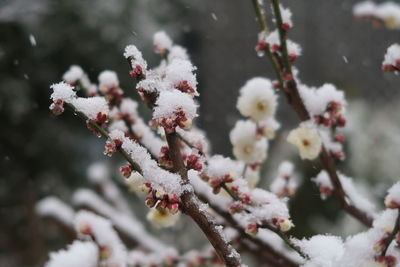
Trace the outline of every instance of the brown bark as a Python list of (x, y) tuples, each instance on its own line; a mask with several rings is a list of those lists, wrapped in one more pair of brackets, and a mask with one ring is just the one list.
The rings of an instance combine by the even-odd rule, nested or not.
[[(191, 217), (196, 223), (198, 225), (214, 248), (219, 257), (222, 259), (226, 266), (241, 266), (240, 257), (236, 257), (236, 250), (229, 244), (225, 240), (217, 226), (217, 224), (211, 219), (210, 215), (200, 210), (198, 204), (201, 203), (193, 191), (185, 191), (181, 197), (182, 201), (182, 211)], [(176, 132), (168, 133), (166, 135), (169, 148), (169, 154), (170, 158), (173, 162), (173, 171), (181, 176), (184, 183), (188, 183), (187, 171), (180, 152), (179, 143), (179, 137)]]

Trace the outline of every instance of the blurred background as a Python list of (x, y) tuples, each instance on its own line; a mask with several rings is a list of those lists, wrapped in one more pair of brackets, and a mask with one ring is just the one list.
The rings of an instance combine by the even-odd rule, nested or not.
[[(69, 240), (35, 214), (35, 203), (44, 196), (55, 195), (68, 202), (73, 191), (80, 187), (87, 187), (86, 170), (94, 161), (107, 161), (111, 170), (117, 173), (120, 158), (110, 160), (102, 154), (104, 141), (94, 137), (80, 120), (67, 113), (55, 118), (49, 110), (50, 85), (61, 80), (62, 74), (73, 64), (79, 64), (95, 82), (101, 70), (108, 69), (116, 71), (126, 94), (138, 99), (128, 72), (128, 67), (121, 53), (127, 44), (133, 43), (141, 49), (151, 66), (158, 65), (158, 57), (153, 53), (152, 36), (155, 31), (164, 30), (178, 43), (186, 47), (198, 69), (200, 112), (197, 125), (206, 131), (215, 154), (232, 155), (229, 140), (229, 131), (240, 116), (235, 107), (239, 89), (248, 79), (258, 75), (274, 78), (268, 61), (257, 56), (254, 49), (259, 29), (250, 0), (215, 1), (211, 0), (196, 1), (174, 0), (165, 1), (147, 0), (68, 0), (1, 0), (0, 5), (0, 253), (0, 266), (41, 266), (47, 258), (48, 251), (64, 247)], [(300, 71), (300, 79), (309, 86), (320, 86), (324, 83), (332, 83), (344, 90), (349, 102), (348, 111), (350, 122), (347, 128), (347, 160), (338, 166), (342, 172), (354, 178), (377, 203), (381, 202), (384, 192), (392, 182), (398, 180), (400, 171), (400, 133), (399, 76), (381, 73), (380, 66), (387, 46), (400, 40), (400, 32), (372, 26), (370, 22), (358, 21), (352, 15), (353, 0), (309, 0), (298, 1), (282, 0), (283, 4), (290, 7), (293, 13), (294, 27), (289, 36), (303, 47), (303, 53), (296, 64)], [(343, 235), (360, 230), (361, 225), (341, 213), (335, 200), (321, 201), (317, 188), (308, 180), (319, 172), (319, 166), (311, 162), (301, 162), (286, 141), (287, 131), (297, 123), (297, 118), (280, 96), (279, 119), (283, 126), (270, 148), (270, 156), (264, 169), (261, 187), (267, 188), (276, 171), (279, 162), (285, 159), (293, 160), (303, 181), (300, 190), (290, 203), (296, 227), (292, 234), (300, 237), (328, 231), (334, 234)], [(145, 218), (144, 205), (128, 195), (139, 217)], [(162, 239), (175, 241), (168, 230), (158, 232)], [(149, 111), (142, 107), (143, 116), (149, 119)], [(171, 234), (179, 233), (180, 225)]]

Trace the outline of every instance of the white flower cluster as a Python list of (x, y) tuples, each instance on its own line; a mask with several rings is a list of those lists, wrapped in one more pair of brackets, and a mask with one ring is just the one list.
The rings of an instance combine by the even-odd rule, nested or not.
[(254, 122), (249, 120), (244, 121), (240, 120), (236, 122), (235, 126), (230, 133), (230, 140), (233, 145), (233, 153), (236, 158), (248, 164), (260, 163), (265, 160), (267, 156), (268, 144), (267, 138), (261, 136), (257, 134), (257, 126)]
[(240, 90), (240, 95), (237, 101), (237, 108), (242, 115), (251, 119), (246, 121), (242, 120), (237, 121), (230, 134), (230, 140), (233, 146), (233, 153), (237, 159), (249, 164), (258, 164), (262, 162), (267, 158), (268, 142), (268, 138), (274, 138), (275, 132), (280, 126), (274, 117), (277, 109), (277, 96), (274, 91), (273, 86), (270, 80), (259, 77), (249, 79), (246, 83)]
[(368, 19), (372, 19), (378, 24), (384, 24), (387, 28), (392, 29), (400, 29), (400, 4), (390, 1), (385, 2), (376, 4), (372, 1), (368, 0), (361, 2), (357, 3), (353, 8), (353, 13), (356, 17)]
[(399, 71), (400, 69), (400, 45), (398, 44), (392, 44), (387, 50), (385, 56), (384, 55), (384, 60), (382, 64), (382, 70), (390, 72), (397, 71)]
[(298, 177), (295, 175), (294, 170), (294, 166), (291, 162), (287, 161), (283, 161), (279, 166), (278, 170), (278, 174), (277, 176), (271, 184), (270, 187), (271, 192), (275, 194), (280, 197), (289, 197), (294, 195), (298, 186)]

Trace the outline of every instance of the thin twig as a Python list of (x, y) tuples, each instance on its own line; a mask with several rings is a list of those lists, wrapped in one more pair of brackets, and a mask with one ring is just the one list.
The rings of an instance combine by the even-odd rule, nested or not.
[[(107, 131), (102, 127), (96, 123), (92, 120), (91, 120), (83, 113), (77, 110), (73, 105), (69, 103), (65, 103), (65, 107), (72, 111), (72, 112), (83, 120), (94, 128), (106, 138), (110, 138), (110, 137)], [(133, 161), (133, 160), (129, 155), (124, 149), (120, 148), (118, 151), (129, 163), (133, 169), (134, 170), (140, 173), (142, 173), (142, 171), (139, 165)]]

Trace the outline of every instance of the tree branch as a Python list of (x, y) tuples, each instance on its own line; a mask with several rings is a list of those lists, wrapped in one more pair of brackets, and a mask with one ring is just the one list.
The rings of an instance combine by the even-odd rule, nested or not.
[[(210, 215), (205, 212), (202, 212), (199, 208), (200, 201), (192, 191), (186, 191), (181, 195), (182, 203), (182, 211), (189, 215), (197, 224), (202, 230), (216, 251), (218, 255), (224, 262), (226, 266), (241, 266), (239, 255), (233, 247), (225, 241), (219, 229), (214, 221), (210, 220)], [(170, 158), (173, 162), (173, 171), (179, 174), (185, 184), (189, 183), (186, 168), (182, 158), (179, 146), (179, 138), (176, 132), (171, 133), (167, 133), (166, 136), (169, 148), (169, 154)]]
[[(346, 200), (346, 194), (338, 176), (334, 161), (329, 154), (323, 145), (319, 158), (323, 167), (328, 173), (331, 181), (334, 186), (333, 192), (335, 197), (340, 203), (342, 208), (365, 225), (371, 228), (372, 224), (372, 218), (367, 214), (365, 212), (350, 204)], [(276, 74), (279, 80), (283, 80), (282, 73), (284, 73), (292, 75), (292, 70), (290, 61), (288, 56), (287, 43), (287, 34), (283, 27), (282, 19), (279, 4), (279, 0), (271, 0), (276, 20), (277, 27), (280, 38), (283, 65), (285, 69), (276, 71), (276, 68), (279, 68), (272, 54), (270, 58)], [(280, 82), (280, 88), (286, 95), (288, 102), (297, 114), (301, 121), (306, 121), (311, 118), (302, 100), (295, 80), (291, 79), (284, 84)], [(257, 14), (262, 14), (257, 10), (262, 8), (258, 2), (259, 1), (252, 1)], [(260, 29), (265, 30), (262, 24)], [(266, 54), (270, 55), (271, 53)]]

